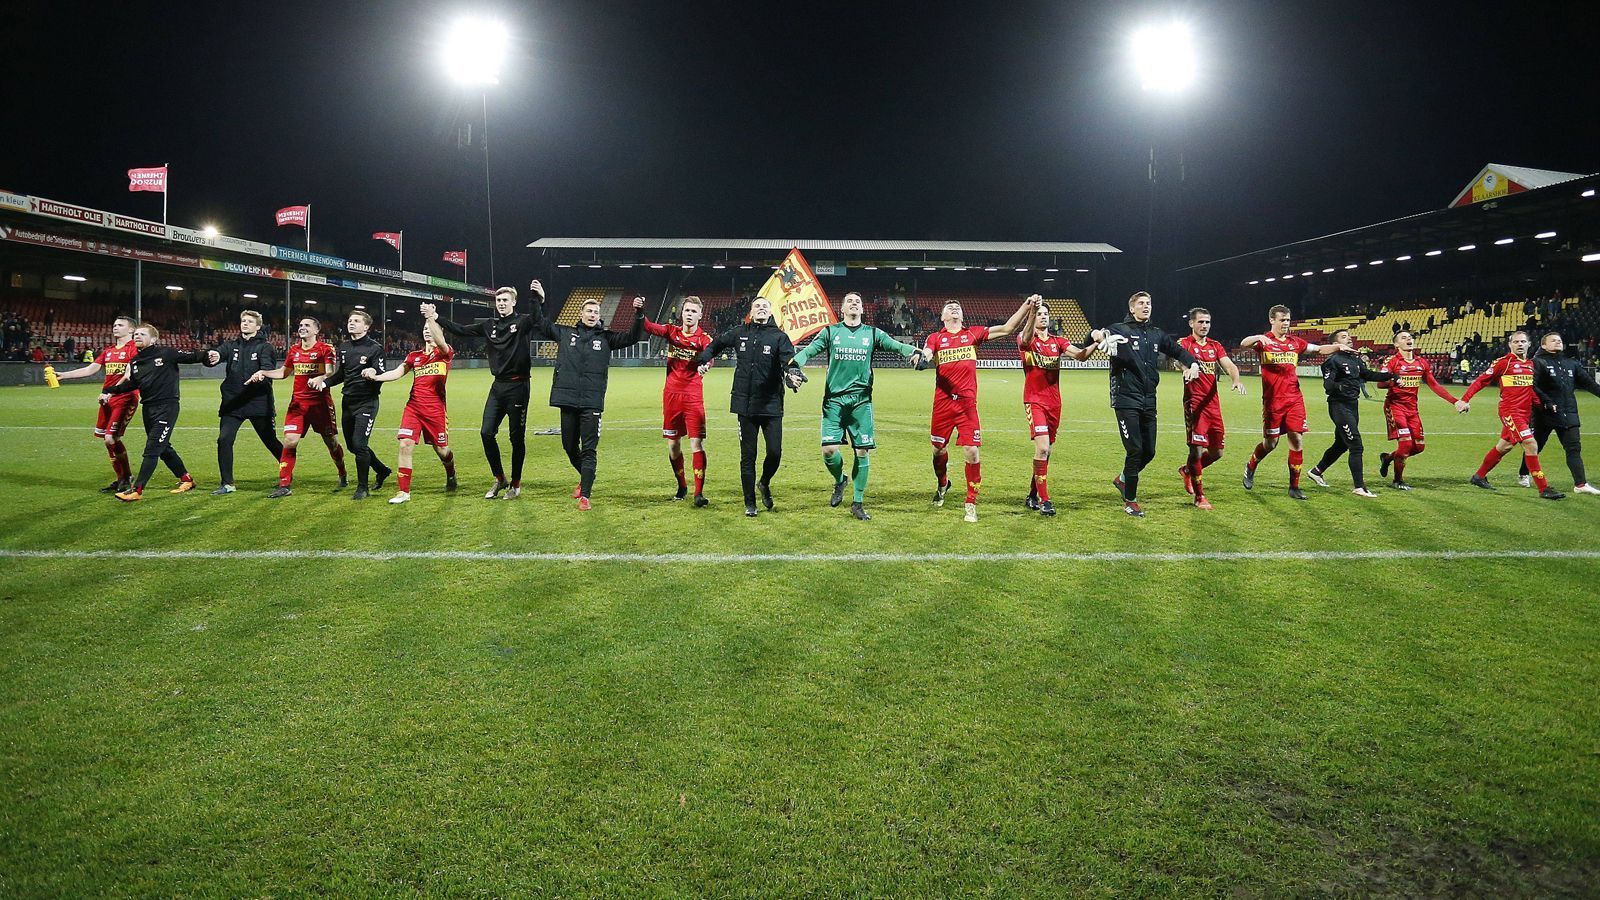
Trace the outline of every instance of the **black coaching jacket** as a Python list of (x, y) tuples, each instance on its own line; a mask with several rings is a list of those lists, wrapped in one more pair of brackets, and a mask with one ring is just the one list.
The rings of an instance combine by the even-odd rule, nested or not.
[(760, 416), (781, 416), (784, 412), (784, 372), (797, 353), (789, 336), (770, 319), (765, 323), (748, 322), (723, 332), (696, 358), (697, 366), (709, 362), (731, 348), (736, 356), (730, 405), (730, 411), (737, 415)]
[(537, 303), (532, 314), (535, 335), (556, 343), (557, 353), (549, 401), (549, 406), (603, 410), (607, 387), (610, 356), (613, 350), (625, 348), (639, 342), (643, 334), (644, 311), (636, 309), (631, 329), (624, 333), (609, 331), (603, 319), (593, 329), (580, 323), (575, 326), (560, 325), (545, 319)]
[(1532, 357), (1534, 365), (1534, 388), (1540, 402), (1535, 412), (1536, 420), (1557, 429), (1581, 425), (1575, 395), (1576, 388), (1582, 388), (1600, 397), (1600, 386), (1584, 366), (1574, 359), (1541, 350)]

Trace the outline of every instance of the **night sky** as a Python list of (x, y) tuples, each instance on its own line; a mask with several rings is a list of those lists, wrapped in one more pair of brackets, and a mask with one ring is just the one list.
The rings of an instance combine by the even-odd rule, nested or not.
[[(5, 11), (5, 138), (0, 147), (0, 187), (159, 219), (160, 195), (126, 193), (126, 167), (171, 163), (171, 221), (293, 246), (302, 233), (272, 226), (276, 207), (311, 202), (314, 249), (381, 264), (394, 257), (370, 232), (406, 229), (408, 269), (450, 275), (440, 252), (463, 246), (484, 262), (481, 150), (458, 147), (460, 130), (480, 117), (478, 98), (446, 83), (434, 44), (454, 11), (493, 9), (515, 34), (514, 60), (489, 98), (498, 280), (515, 283), (532, 269), (526, 242), (541, 236), (648, 236), (1087, 240), (1143, 251), (1146, 151), (1152, 137), (1186, 157), (1180, 262), (1196, 262), (1443, 206), (1487, 161), (1585, 173), (1600, 170), (1600, 117), (1595, 116), (1595, 31), (1585, 5), (1234, 2), (1164, 6), (1117, 3), (674, 3), (565, 0), (531, 3), (341, 3), (80, 4), (24, 2)], [(1127, 33), (1139, 22), (1176, 13), (1190, 21), (1202, 48), (1200, 84), (1177, 102), (1142, 95), (1126, 60)]]

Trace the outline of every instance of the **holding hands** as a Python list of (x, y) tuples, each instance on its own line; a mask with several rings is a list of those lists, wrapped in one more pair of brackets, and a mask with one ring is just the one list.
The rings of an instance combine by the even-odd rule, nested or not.
[(371, 381), (376, 379), (377, 373), (376, 369), (371, 367), (361, 370), (361, 376), (365, 379)]
[(1454, 407), (1458, 413), (1464, 414), (1470, 411), (1470, 404), (1464, 400), (1457, 400), (1454, 405)]
[(545, 292), (540, 281), (534, 278), (529, 285), (529, 291), (543, 301), (545, 297)]
[(217, 365), (220, 361), (220, 353), (215, 350), (208, 350), (206, 354), (207, 364), (210, 365)]
[(438, 316), (436, 304), (430, 303), (421, 303), (418, 308), (428, 322), (437, 320)]

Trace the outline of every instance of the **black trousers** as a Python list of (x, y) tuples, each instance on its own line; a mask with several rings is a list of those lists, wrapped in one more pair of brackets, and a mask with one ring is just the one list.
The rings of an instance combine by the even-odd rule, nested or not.
[(1120, 436), (1125, 449), (1125, 460), (1122, 474), (1124, 499), (1130, 501), (1136, 501), (1140, 472), (1153, 460), (1155, 453), (1157, 421), (1155, 408), (1130, 409), (1116, 408), (1114, 412)]
[(1328, 403), (1329, 415), (1334, 424), (1335, 442), (1323, 455), (1315, 470), (1323, 474), (1342, 455), (1348, 452), (1348, 463), (1354, 488), (1364, 488), (1363, 459), (1364, 447), (1359, 427), (1358, 400), (1338, 401), (1330, 399)]
[(379, 459), (370, 447), (370, 435), (379, 411), (379, 398), (352, 403), (342, 403), (341, 408), (341, 428), (345, 433), (347, 446), (355, 455), (358, 473), (358, 488), (369, 489), (369, 475), (373, 470), (388, 473), (391, 469)]
[[(1538, 449), (1541, 454), (1551, 434), (1555, 433), (1565, 452), (1567, 464), (1576, 485), (1587, 484), (1586, 471), (1581, 454), (1581, 445), (1580, 426), (1576, 424), (1569, 427), (1559, 428), (1547, 422), (1541, 422), (1536, 418), (1534, 431)], [(1525, 458), (1518, 474), (1525, 475), (1529, 474)]]
[(221, 484), (234, 484), (233, 464), (234, 460), (234, 446), (237, 435), (246, 421), (250, 423), (264, 446), (276, 462), (281, 456), (283, 447), (276, 433), (275, 413), (243, 417), (225, 414), (221, 416), (217, 444), (217, 457)]
[(755, 464), (758, 438), (764, 440), (766, 449), (760, 479), (760, 483), (769, 483), (781, 464), (783, 415), (761, 416), (750, 416), (740, 414), (738, 418), (740, 437), (740, 470), (744, 499), (747, 506), (753, 506), (756, 501), (755, 486), (757, 482)]
[(135, 490), (142, 490), (154, 473), (158, 461), (165, 464), (179, 479), (189, 471), (177, 452), (171, 447), (171, 437), (178, 421), (179, 405), (176, 401), (142, 405), (143, 422), (146, 433), (146, 442), (139, 472), (134, 484)]
[(580, 476), (580, 492), (583, 497), (589, 497), (595, 477), (598, 445), (600, 438), (602, 410), (562, 406), (560, 412), (562, 444), (570, 463)]
[(502, 420), (510, 418), (509, 436), (512, 454), (511, 482), (520, 483), (525, 457), (526, 426), (530, 393), (530, 381), (493, 381), (484, 407), (480, 431), (483, 448), (492, 472), (497, 480), (505, 480), (497, 437)]

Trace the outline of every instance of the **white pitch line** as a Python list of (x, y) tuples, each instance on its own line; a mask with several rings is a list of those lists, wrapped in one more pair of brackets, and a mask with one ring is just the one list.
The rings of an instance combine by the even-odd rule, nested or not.
[(1099, 552), (921, 553), (678, 553), (425, 551), (281, 550), (33, 550), (0, 548), (0, 558), (29, 559), (182, 561), (187, 560), (265, 560), (438, 561), (604, 563), (679, 565), (687, 563), (724, 564), (785, 562), (802, 563), (865, 563), (1130, 562), (1382, 561), (1487, 559), (1492, 560), (1546, 559), (1600, 560), (1600, 550), (1391, 550), (1325, 551)]

